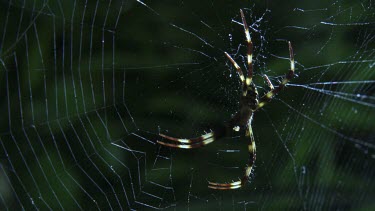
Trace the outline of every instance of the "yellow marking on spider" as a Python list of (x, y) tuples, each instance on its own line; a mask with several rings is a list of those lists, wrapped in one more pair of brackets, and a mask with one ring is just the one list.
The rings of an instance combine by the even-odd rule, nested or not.
[(184, 149), (189, 149), (193, 147), (190, 145), (179, 145), (176, 147)]
[(294, 58), (293, 60), (292, 58), (290, 64), (291, 62), (291, 69), (294, 73), (295, 67)]
[(191, 143), (191, 140), (189, 139), (178, 139), (177, 141), (181, 143)]
[(253, 153), (253, 146), (252, 145), (248, 145), (248, 151), (251, 153)]
[(272, 92), (268, 92), (266, 95), (267, 98), (271, 99), (274, 94)]
[(253, 63), (252, 62), (252, 54), (248, 54), (248, 59), (247, 57), (248, 63), (249, 64)]
[(256, 145), (255, 147), (255, 142), (251, 142), (253, 143), (250, 145), (248, 145), (248, 150), (251, 154), (252, 153), (255, 151)]
[(270, 82), (269, 86), (272, 91), (274, 88), (273, 84), (271, 83)]
[(286, 78), (284, 78), (281, 84), (283, 85), (287, 84), (289, 80)]
[(206, 145), (214, 141), (214, 139), (212, 138), (210, 138), (205, 140), (201, 143), (204, 145)]
[(239, 126), (235, 126), (234, 128), (233, 126), (233, 130), (237, 132), (240, 131), (240, 127)]
[(236, 189), (241, 188), (241, 185), (237, 185), (239, 186), (231, 186), (230, 189)]
[(243, 26), (245, 31), (246, 37), (246, 39), (250, 44), (251, 40), (250, 35), (247, 23), (246, 24), (245, 16), (242, 10), (240, 9), (241, 18), (243, 23)]
[(242, 83), (245, 79), (243, 75), (240, 75), (240, 79)]
[(259, 109), (260, 108), (264, 106), (265, 104), (265, 102), (262, 102), (258, 104)]
[[(212, 138), (208, 138), (210, 139), (207, 139), (201, 142), (198, 142), (197, 145), (206, 145), (213, 142), (215, 140)], [(191, 145), (177, 145), (176, 147), (184, 149), (189, 149), (194, 148), (195, 144)], [(166, 144), (162, 142), (161, 144), (163, 144), (169, 146), (169, 144)], [(160, 143), (159, 141), (158, 143)]]
[(227, 183), (217, 183), (209, 182), (209, 183), (208, 187), (212, 189), (225, 190), (233, 189), (237, 189), (241, 187), (242, 185), (242, 181), (235, 181), (237, 182)]
[(247, 167), (245, 171), (246, 173), (245, 172), (246, 176), (246, 177), (250, 177), (252, 170), (252, 165), (251, 167)]
[(251, 84), (252, 80), (251, 78), (246, 78), (246, 85), (250, 86), (249, 85)]
[(208, 133), (201, 136), (204, 140), (205, 139), (212, 137), (214, 135), (212, 131), (211, 133)]
[(234, 186), (235, 185), (241, 185), (242, 182), (240, 181), (235, 182), (229, 183), (229, 184)]
[(241, 188), (241, 185), (236, 185), (238, 186), (227, 186), (229, 187), (223, 186), (209, 186), (207, 187), (211, 189), (222, 190), (229, 190)]
[(248, 149), (250, 153), (254, 154), (254, 153), (256, 149), (255, 141), (253, 141), (251, 145), (248, 145)]
[(245, 29), (246, 38), (248, 43), (251, 43), (251, 39), (250, 34), (248, 28)]
[(236, 69), (240, 69), (239, 65), (236, 63), (234, 63), (234, 65)]
[(219, 183), (209, 182), (209, 185), (218, 186), (225, 186), (223, 187), (230, 186), (234, 186), (241, 185), (242, 182), (240, 181), (235, 181), (237, 182), (225, 183)]

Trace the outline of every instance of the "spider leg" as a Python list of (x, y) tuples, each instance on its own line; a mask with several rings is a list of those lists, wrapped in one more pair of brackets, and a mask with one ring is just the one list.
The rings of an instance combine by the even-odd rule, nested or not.
[(264, 74), (265, 81), (266, 79), (267, 84), (269, 87), (271, 91), (275, 88), (274, 87), (272, 83), (266, 74), (265, 76)]
[(259, 102), (255, 110), (256, 110), (262, 107), (267, 103), (278, 93), (284, 88), (289, 81), (293, 78), (295, 70), (295, 66), (293, 50), (291, 43), (292, 42), (288, 42), (289, 47), (290, 61), (290, 69), (288, 73), (287, 73), (285, 77), (282, 81), (277, 88), (273, 89), (264, 95), (259, 99)]
[(204, 141), (206, 139), (213, 137), (213, 132), (209, 132), (211, 133), (207, 133), (199, 137), (188, 139), (182, 139), (169, 136), (162, 134), (158, 134), (162, 137), (171, 141), (180, 143), (187, 144), (198, 142)]
[(227, 57), (231, 62), (236, 69), (240, 77), (240, 79), (243, 85), (245, 80), (241, 67), (234, 61), (234, 59), (226, 52), (224, 52)]
[(162, 145), (174, 148), (190, 149), (197, 148), (204, 146), (215, 141), (214, 131), (209, 133), (207, 133), (199, 137), (190, 139), (181, 139), (173, 137), (168, 136), (163, 134), (159, 134), (160, 136), (173, 142), (178, 142), (176, 143), (169, 143), (161, 141), (157, 141), (157, 143)]
[(246, 85), (248, 86), (251, 84), (253, 76), (253, 71), (252, 56), (252, 52), (253, 46), (250, 35), (249, 30), (244, 13), (243, 12), (241, 8), (240, 11), (245, 34), (246, 38), (247, 46), (247, 61), (248, 71), (246, 79)]
[(234, 182), (228, 183), (217, 183), (209, 182), (208, 188), (212, 189), (221, 190), (226, 190), (237, 189), (241, 187), (242, 185), (242, 180), (239, 180)]
[(245, 167), (245, 172), (243, 178), (233, 182), (229, 183), (221, 183), (209, 182), (208, 188), (220, 190), (224, 190), (237, 189), (242, 187), (249, 179), (255, 162), (256, 156), (256, 147), (252, 129), (251, 124), (249, 121), (248, 125), (248, 129), (246, 132), (245, 137), (250, 139), (248, 140), (250, 140), (248, 147), (249, 155), (249, 160), (248, 165), (249, 166)]

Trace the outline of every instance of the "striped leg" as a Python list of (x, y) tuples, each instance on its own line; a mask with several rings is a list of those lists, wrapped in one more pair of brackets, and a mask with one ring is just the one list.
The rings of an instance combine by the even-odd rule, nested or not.
[(231, 62), (236, 69), (239, 75), (242, 85), (244, 84), (245, 79), (241, 68), (234, 60), (227, 52), (224, 52), (227, 57)]
[(265, 81), (266, 79), (267, 84), (269, 87), (271, 91), (275, 88), (274, 87), (272, 83), (269, 79), (267, 75), (264, 75)]
[(289, 81), (293, 78), (295, 70), (295, 66), (293, 50), (292, 46), (290, 42), (288, 42), (289, 47), (290, 59), (290, 69), (288, 73), (287, 73), (285, 77), (282, 81), (277, 88), (273, 89), (271, 87), (271, 90), (260, 98), (259, 101), (257, 108), (254, 110), (256, 110), (262, 107), (267, 103), (278, 93), (284, 88)]
[(248, 26), (243, 12), (241, 8), (240, 11), (245, 34), (246, 38), (247, 46), (247, 62), (248, 70), (246, 80), (246, 85), (248, 86), (251, 84), (253, 76), (253, 71), (252, 56), (252, 52), (253, 46), (250, 35)]
[(249, 180), (256, 158), (256, 147), (251, 125), (251, 123), (248, 124), (248, 129), (245, 136), (246, 137), (250, 140), (250, 142), (248, 146), (249, 156), (249, 161), (248, 165), (245, 169), (245, 172), (243, 178), (233, 182), (229, 183), (219, 183), (209, 182), (208, 188), (220, 190), (225, 190), (236, 189), (240, 188), (245, 185), (245, 183)]
[(212, 132), (209, 132), (211, 133), (207, 133), (199, 137), (190, 139), (181, 139), (173, 137), (168, 136), (163, 134), (158, 134), (162, 137), (172, 142), (177, 142), (175, 143), (169, 143), (161, 141), (157, 141), (157, 143), (166, 146), (176, 148), (189, 149), (198, 148), (206, 145), (216, 140), (215, 136), (213, 135), (216, 133)]

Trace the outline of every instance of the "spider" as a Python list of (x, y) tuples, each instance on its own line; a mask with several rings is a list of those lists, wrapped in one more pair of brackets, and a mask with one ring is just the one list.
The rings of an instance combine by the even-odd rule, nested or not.
[(252, 79), (253, 79), (252, 50), (253, 46), (248, 28), (243, 11), (240, 8), (240, 13), (245, 33), (247, 44), (247, 76), (245, 77), (241, 68), (227, 52), (224, 52), (226, 56), (238, 72), (242, 87), (242, 94), (239, 103), (239, 110), (234, 114), (230, 120), (226, 122), (221, 126), (199, 137), (187, 139), (177, 138), (162, 134), (158, 134), (163, 138), (168, 140), (170, 142), (156, 141), (160, 144), (169, 147), (175, 148), (190, 149), (199, 148), (213, 142), (218, 139), (231, 136), (231, 132), (245, 131), (245, 136), (249, 141), (248, 147), (249, 155), (248, 165), (244, 168), (244, 174), (242, 178), (230, 183), (218, 183), (209, 181), (208, 188), (222, 190), (236, 189), (244, 186), (249, 179), (256, 159), (256, 147), (251, 124), (252, 122), (254, 113), (268, 103), (276, 94), (280, 92), (293, 77), (295, 68), (293, 49), (292, 48), (291, 42), (288, 42), (290, 58), (290, 69), (284, 78), (275, 89), (268, 77), (264, 75), (265, 80), (270, 90), (259, 99), (257, 88)]

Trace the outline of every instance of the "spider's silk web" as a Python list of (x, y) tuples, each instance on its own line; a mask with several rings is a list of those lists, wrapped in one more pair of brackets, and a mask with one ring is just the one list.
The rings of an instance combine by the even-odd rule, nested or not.
[[(375, 9), (373, 1), (349, 2), (341, 0), (309, 3), (298, 1), (282, 5), (267, 1), (174, 1), (162, 2), (154, 0), (66, 1), (9, 0), (0, 2), (0, 107), (2, 114), (0, 125), (0, 210), (13, 209), (88, 209), (119, 210), (170, 209), (299, 209), (373, 209), (374, 183), (375, 136), (373, 122), (375, 115), (375, 43)], [(207, 189), (208, 181), (228, 183), (239, 180), (249, 160), (247, 142), (242, 133), (218, 140), (202, 148), (192, 150), (167, 148), (158, 144), (159, 133), (181, 138), (197, 137), (210, 132), (230, 119), (238, 109), (241, 85), (239, 76), (223, 52), (228, 53), (247, 74), (247, 46), (239, 9), (244, 11), (253, 44), (254, 81), (261, 96), (269, 90), (264, 74), (277, 87), (289, 69), (288, 41), (292, 42), (296, 63), (296, 75), (271, 102), (255, 113), (252, 122), (254, 138), (257, 145), (257, 158), (249, 183), (239, 190), (219, 191)]]

